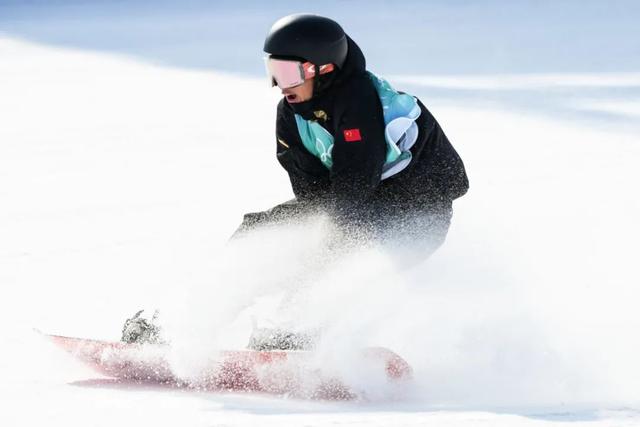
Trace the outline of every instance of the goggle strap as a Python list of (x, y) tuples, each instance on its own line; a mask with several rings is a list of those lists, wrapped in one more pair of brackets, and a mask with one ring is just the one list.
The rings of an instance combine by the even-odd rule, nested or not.
[(318, 66), (310, 62), (305, 62), (302, 66), (304, 72), (304, 76), (305, 80), (313, 77), (317, 75), (320, 75), (328, 73), (334, 70), (334, 65), (331, 63)]

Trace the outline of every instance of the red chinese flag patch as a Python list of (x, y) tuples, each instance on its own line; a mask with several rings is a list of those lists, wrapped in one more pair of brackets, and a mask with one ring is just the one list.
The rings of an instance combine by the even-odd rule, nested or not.
[(347, 142), (354, 142), (363, 140), (361, 138), (360, 131), (357, 127), (353, 129), (347, 129), (343, 131), (344, 139)]

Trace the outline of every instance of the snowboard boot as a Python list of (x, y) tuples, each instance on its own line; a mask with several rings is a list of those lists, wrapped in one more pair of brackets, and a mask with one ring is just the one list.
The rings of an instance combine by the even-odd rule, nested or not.
[(121, 341), (128, 343), (133, 343), (144, 344), (148, 343), (153, 344), (157, 344), (164, 343), (160, 336), (160, 327), (153, 322), (157, 319), (158, 312), (156, 310), (150, 322), (140, 316), (144, 310), (139, 310), (133, 317), (126, 320), (122, 330), (122, 336)]

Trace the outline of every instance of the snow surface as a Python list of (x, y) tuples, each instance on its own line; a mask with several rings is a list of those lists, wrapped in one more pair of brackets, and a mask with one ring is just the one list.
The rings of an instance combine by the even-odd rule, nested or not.
[[(640, 425), (640, 392), (637, 242), (640, 238), (637, 164), (640, 154), (637, 130), (523, 114), (516, 110), (432, 101), (419, 92), (466, 162), (471, 182), (470, 193), (456, 202), (453, 224), (446, 244), (431, 259), (410, 272), (400, 273), (382, 251), (371, 250), (338, 260), (326, 275), (307, 276), (313, 269), (314, 244), (322, 233), (322, 223), (269, 231), (229, 247), (224, 244), (245, 212), (262, 210), (291, 197), (287, 178), (273, 157), (274, 106), (279, 96), (261, 80), (222, 73), (153, 66), (127, 57), (43, 46), (4, 36), (0, 41), (0, 319), (4, 337), (0, 358), (0, 425), (207, 425), (408, 425), (542, 425), (570, 423), (574, 426)], [(141, 307), (162, 309), (163, 323), (177, 343), (174, 364), (188, 376), (216, 348), (244, 346), (254, 317), (263, 324), (328, 325), (320, 351), (327, 363), (368, 398), (350, 403), (305, 402), (279, 397), (187, 392), (144, 387), (128, 388), (94, 380), (97, 376), (39, 338), (32, 330), (118, 340), (122, 322)], [(403, 355), (415, 367), (415, 383), (402, 396), (360, 373), (353, 349), (361, 345), (385, 345)], [(579, 105), (586, 109), (637, 111), (638, 102), (631, 98), (621, 104), (598, 99)], [(541, 83), (564, 81), (556, 76), (503, 79), (504, 84), (539, 91)], [(581, 81), (606, 88), (618, 78), (592, 72)], [(443, 83), (439, 76), (405, 76), (431, 85)], [(637, 85), (637, 74), (628, 74), (628, 84)], [(305, 292), (293, 292), (303, 282)]]

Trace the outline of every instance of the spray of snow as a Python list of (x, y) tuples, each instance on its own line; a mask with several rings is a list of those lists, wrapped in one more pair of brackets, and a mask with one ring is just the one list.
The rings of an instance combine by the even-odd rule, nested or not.
[[(172, 331), (176, 341), (176, 367), (195, 377), (217, 349), (244, 346), (251, 331), (251, 317), (296, 331), (322, 330), (315, 361), (325, 372), (332, 373), (367, 401), (383, 401), (400, 398), (430, 406), (457, 407), (569, 406), (577, 407), (599, 403), (616, 404), (633, 402), (638, 385), (633, 355), (638, 355), (638, 345), (623, 338), (632, 335), (638, 321), (632, 311), (625, 311), (614, 293), (628, 287), (608, 281), (608, 288), (596, 283), (598, 291), (583, 287), (593, 271), (573, 272), (571, 281), (564, 279), (566, 265), (563, 261), (551, 277), (539, 273), (539, 267), (553, 268), (553, 249), (533, 271), (485, 248), (482, 258), (467, 248), (450, 245), (415, 269), (401, 270), (381, 247), (338, 254), (329, 264), (314, 265), (323, 236), (323, 223), (310, 223), (297, 227), (277, 227), (252, 235), (219, 254), (216, 281), (192, 289), (180, 326)], [(361, 349), (370, 346), (388, 346), (403, 355), (415, 369), (415, 379), (410, 390), (400, 389), (363, 362)], [(627, 363), (621, 371), (610, 364), (612, 360)], [(613, 336), (609, 324), (617, 325)], [(596, 316), (592, 310), (608, 314)], [(585, 292), (595, 299), (588, 302)]]

